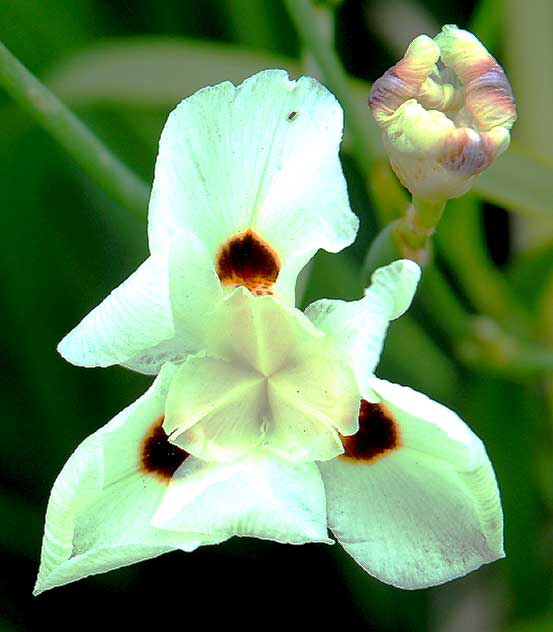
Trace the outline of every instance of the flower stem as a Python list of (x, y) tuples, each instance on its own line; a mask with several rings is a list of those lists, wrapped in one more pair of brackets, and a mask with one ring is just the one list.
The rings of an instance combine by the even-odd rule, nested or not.
[(342, 104), (347, 118), (346, 124), (351, 136), (352, 150), (353, 155), (362, 173), (367, 174), (374, 158), (368, 144), (368, 139), (373, 136), (369, 127), (367, 112), (361, 113), (351, 96), (347, 83), (346, 74), (336, 53), (332, 47), (328, 45), (324, 33), (319, 29), (320, 23), (316, 11), (310, 0), (284, 0), (285, 5), (305, 48), (309, 50), (323, 74), (324, 81)]
[(395, 235), (402, 255), (413, 260), (422, 265), (428, 262), (430, 254), (430, 239), (433, 234), (445, 208), (445, 201), (433, 202), (414, 196), (411, 204), (408, 208), (406, 214), (398, 222), (395, 229)]
[(130, 170), (52, 93), (12, 55), (10, 51), (0, 41), (0, 84), (13, 98), (24, 109), (59, 143), (75, 158), (80, 165), (93, 179), (126, 208), (143, 216), (147, 207), (149, 193), (146, 185)]

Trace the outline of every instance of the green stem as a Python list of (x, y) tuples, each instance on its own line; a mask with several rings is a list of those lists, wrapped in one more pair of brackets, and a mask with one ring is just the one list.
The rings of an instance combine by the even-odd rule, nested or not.
[(0, 41), (0, 84), (22, 108), (26, 109), (29, 113), (43, 128), (73, 156), (84, 170), (101, 186), (118, 201), (130, 210), (144, 216), (149, 194), (147, 186), (114, 155), (71, 111), (17, 60)]
[(430, 258), (431, 237), (435, 231), (445, 207), (445, 201), (434, 202), (423, 199), (413, 195), (412, 203), (408, 208), (406, 213), (397, 223), (395, 233), (402, 255), (415, 261), (422, 265), (426, 264)]
[(283, 0), (287, 10), (306, 49), (310, 51), (321, 70), (325, 82), (343, 106), (347, 119), (346, 123), (351, 136), (352, 150), (353, 155), (362, 173), (367, 175), (374, 158), (366, 141), (373, 135), (368, 125), (368, 115), (364, 116), (359, 110), (351, 96), (347, 81), (347, 77), (339, 59), (333, 48), (329, 47), (318, 27), (317, 12), (309, 0)]

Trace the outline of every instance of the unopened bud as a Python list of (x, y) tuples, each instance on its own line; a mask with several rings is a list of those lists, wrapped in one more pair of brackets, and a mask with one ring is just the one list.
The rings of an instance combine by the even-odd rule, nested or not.
[(441, 201), (462, 195), (470, 189), (476, 175), (485, 170), (509, 146), (511, 129), (516, 119), (516, 109), (510, 85), (502, 68), (473, 34), (448, 24), (434, 39), (422, 34), (411, 42), (403, 58), (374, 83), (369, 99), (369, 106), (382, 132), (384, 144), (394, 171), (402, 183), (413, 195), (433, 201)]

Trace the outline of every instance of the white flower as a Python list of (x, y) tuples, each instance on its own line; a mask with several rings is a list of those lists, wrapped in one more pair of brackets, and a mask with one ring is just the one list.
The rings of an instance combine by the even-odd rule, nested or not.
[(493, 161), (507, 149), (510, 141), (510, 130), (516, 119), (516, 110), (511, 88), (503, 69), (473, 34), (448, 24), (434, 39), (423, 34), (412, 41), (403, 58), (374, 83), (369, 99), (369, 106), (382, 132), (382, 138), (392, 166), (400, 181), (412, 194), (428, 200), (441, 201), (462, 195), (470, 189), (476, 176), (490, 166)]
[(149, 391), (81, 444), (60, 473), (49, 500), (37, 592), (176, 549), (188, 551), (241, 534), (290, 543), (329, 542), (327, 527), (362, 566), (383, 580), (409, 589), (439, 583), (465, 573), (502, 555), (501, 512), (494, 475), (482, 444), (454, 413), (417, 393), (373, 377), (389, 322), (409, 307), (421, 272), (411, 261), (399, 261), (377, 271), (364, 298), (350, 303), (324, 299), (309, 306), (305, 314), (293, 307), (296, 275), (319, 247), (336, 252), (354, 240), (358, 222), (350, 210), (338, 156), (342, 127), (342, 112), (332, 95), (312, 78), (291, 82), (283, 71), (265, 71), (236, 88), (229, 83), (203, 90), (183, 102), (170, 117), (162, 136), (150, 208), (150, 258), (60, 343), (60, 353), (76, 364), (99, 367), (117, 363), (158, 375)]

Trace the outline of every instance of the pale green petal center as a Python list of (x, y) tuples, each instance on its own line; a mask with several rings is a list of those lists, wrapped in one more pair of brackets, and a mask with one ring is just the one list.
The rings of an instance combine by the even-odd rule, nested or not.
[(298, 462), (330, 459), (344, 451), (337, 433), (348, 434), (356, 431), (360, 395), (352, 369), (333, 353), (326, 337), (317, 330), (301, 312), (284, 306), (271, 297), (255, 297), (240, 288), (222, 301), (214, 316), (208, 344), (208, 353), (189, 357), (176, 374), (169, 392), (164, 428), (171, 436), (172, 441), (199, 458), (212, 461), (230, 461), (261, 447), (289, 460)]

